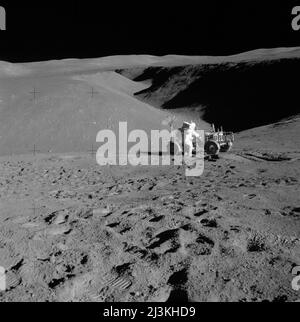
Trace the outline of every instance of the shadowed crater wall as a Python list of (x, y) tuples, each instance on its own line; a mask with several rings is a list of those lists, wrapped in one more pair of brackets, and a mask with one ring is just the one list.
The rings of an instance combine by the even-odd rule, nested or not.
[(148, 88), (134, 94), (139, 98), (163, 109), (197, 109), (199, 115), (204, 121), (221, 126), (228, 130), (239, 131), (275, 122), (279, 120), (299, 113), (300, 109), (296, 98), (298, 90), (297, 78), (300, 72), (300, 59), (279, 59), (277, 60), (197, 65), (173, 67), (150, 67), (144, 70), (124, 70), (118, 72), (137, 81), (152, 81), (152, 85)]

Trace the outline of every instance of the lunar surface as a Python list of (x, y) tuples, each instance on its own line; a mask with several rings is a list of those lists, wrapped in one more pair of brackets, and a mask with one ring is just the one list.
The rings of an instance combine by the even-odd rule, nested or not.
[[(135, 302), (264, 301), (279, 302), (300, 300), (300, 293), (292, 288), (293, 268), (300, 265), (300, 128), (299, 107), (294, 105), (289, 94), (296, 86), (291, 78), (282, 77), (299, 69), (300, 49), (259, 50), (229, 57), (135, 56), (122, 56), (85, 60), (69, 60), (22, 64), (0, 63), (0, 266), (5, 269), (6, 290), (0, 291), (0, 301), (28, 301)], [(186, 177), (184, 165), (153, 166), (111, 165), (101, 166), (96, 162), (95, 151), (101, 145), (96, 142), (97, 132), (102, 129), (118, 130), (118, 122), (127, 121), (129, 129), (164, 129), (163, 120), (175, 114), (178, 127), (185, 120), (195, 120), (199, 129), (209, 130), (211, 122), (236, 132), (232, 150), (213, 159), (205, 158), (203, 175), (196, 177)]]

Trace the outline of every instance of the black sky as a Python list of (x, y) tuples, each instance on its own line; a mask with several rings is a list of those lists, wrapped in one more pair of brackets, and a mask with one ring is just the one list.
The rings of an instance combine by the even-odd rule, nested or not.
[(79, 0), (69, 1), (4, 1), (0, 1), (0, 5), (5, 6), (7, 13), (7, 31), (0, 31), (0, 59), (15, 62), (33, 61), (76, 57), (80, 58), (122, 54), (152, 54), (156, 55), (173, 54), (204, 55), (218, 55), (231, 54), (253, 49), (287, 46), (300, 46), (300, 32), (293, 31), (291, 27), (291, 11), (294, 5), (300, 5), (300, 1), (244, 1), (222, 1), (204, 0), (192, 1), (188, 0), (174, 1), (149, 1), (142, 0), (138, 2), (128, 1), (83, 1)]

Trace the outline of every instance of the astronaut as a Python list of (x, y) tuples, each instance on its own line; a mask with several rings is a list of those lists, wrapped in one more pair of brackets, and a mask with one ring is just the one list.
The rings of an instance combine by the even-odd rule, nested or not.
[(198, 133), (195, 131), (196, 125), (194, 122), (192, 122), (189, 124), (189, 128), (186, 130), (185, 135), (185, 143), (189, 148), (189, 150), (187, 154), (190, 157), (192, 157), (193, 149), (193, 137), (195, 136), (197, 139), (200, 136), (199, 133)]
[(6, 278), (5, 274), (6, 272), (4, 267), (0, 266), (0, 291), (5, 291), (6, 289)]

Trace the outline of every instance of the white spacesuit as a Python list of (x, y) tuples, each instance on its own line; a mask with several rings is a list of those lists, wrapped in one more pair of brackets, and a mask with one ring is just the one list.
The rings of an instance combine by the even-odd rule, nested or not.
[(5, 269), (4, 267), (0, 266), (0, 291), (5, 291), (6, 289), (6, 284)]
[(187, 155), (191, 157), (192, 156), (193, 148), (193, 137), (199, 137), (200, 135), (195, 131), (196, 125), (194, 122), (191, 122), (188, 129), (185, 132), (185, 144), (189, 147), (189, 151), (188, 151)]

